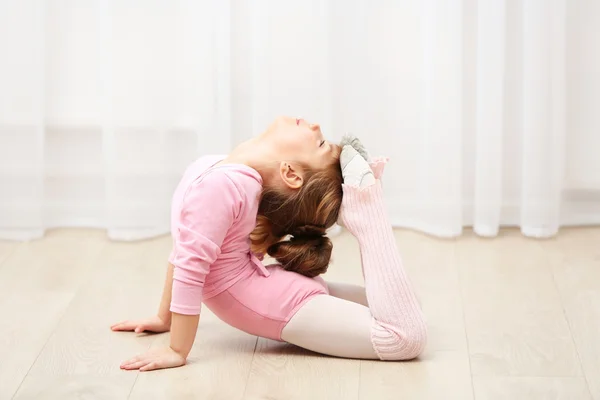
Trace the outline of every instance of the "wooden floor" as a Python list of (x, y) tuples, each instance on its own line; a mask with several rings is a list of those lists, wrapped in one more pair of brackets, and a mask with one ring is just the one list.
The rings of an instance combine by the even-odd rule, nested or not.
[[(492, 240), (475, 237), (470, 231), (457, 240), (437, 240), (409, 231), (397, 231), (397, 238), (406, 265), (428, 319), (430, 338), (427, 350), (417, 362), (383, 362), (336, 359), (317, 355), (288, 345), (257, 338), (230, 328), (204, 308), (198, 335), (189, 364), (183, 368), (146, 373), (120, 371), (119, 362), (145, 350), (168, 342), (168, 335), (140, 335), (110, 332), (109, 324), (125, 318), (150, 316), (156, 311), (171, 240), (167, 237), (136, 243), (110, 243), (101, 231), (63, 230), (49, 232), (45, 239), (26, 243), (0, 242), (0, 399), (192, 399), (344, 399), (577, 399), (600, 399), (600, 229), (566, 229), (556, 239), (541, 241), (525, 239), (515, 230), (503, 231), (500, 237)], [(335, 238), (335, 262), (325, 279), (361, 283), (359, 255), (354, 239), (345, 234)]]

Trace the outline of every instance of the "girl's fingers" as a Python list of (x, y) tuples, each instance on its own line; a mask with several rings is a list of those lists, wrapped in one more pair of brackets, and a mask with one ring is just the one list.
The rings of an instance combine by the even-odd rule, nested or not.
[(134, 363), (123, 366), (122, 369), (129, 370), (133, 370), (140, 369), (140, 367), (142, 367), (148, 364), (148, 361), (146, 360), (142, 360), (144, 361), (139, 361)]
[(118, 327), (122, 325), (123, 325), (129, 321), (122, 321), (117, 323), (116, 323), (112, 325), (111, 324), (111, 329), (115, 330)]
[(133, 330), (136, 325), (127, 321), (122, 323), (114, 325), (110, 328), (115, 331)]
[(150, 371), (158, 368), (158, 366), (156, 362), (151, 362), (146, 365), (138, 369), (141, 371)]
[(135, 333), (141, 333), (147, 328), (143, 325), (138, 325), (135, 329)]
[(128, 366), (126, 365), (132, 364), (137, 362), (142, 361), (140, 357), (139, 356), (131, 359), (127, 360), (123, 362), (122, 361), (121, 367)]

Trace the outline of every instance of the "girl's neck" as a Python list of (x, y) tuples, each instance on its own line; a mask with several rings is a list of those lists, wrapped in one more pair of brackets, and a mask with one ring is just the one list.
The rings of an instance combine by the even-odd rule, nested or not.
[(221, 162), (225, 164), (243, 164), (257, 171), (261, 176), (264, 182), (270, 179), (276, 168), (279, 163), (270, 147), (260, 137), (256, 137), (237, 145), (234, 150)]

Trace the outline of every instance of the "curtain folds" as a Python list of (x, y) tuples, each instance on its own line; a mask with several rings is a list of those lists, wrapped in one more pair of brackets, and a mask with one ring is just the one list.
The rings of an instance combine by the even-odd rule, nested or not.
[(170, 196), (187, 163), (204, 154), (225, 153), (238, 143), (258, 133), (278, 114), (300, 116), (319, 123), (330, 140), (339, 140), (346, 131), (360, 136), (372, 153), (391, 157), (384, 179), (390, 214), (396, 226), (416, 229), (436, 236), (455, 237), (470, 225), (478, 235), (496, 236), (501, 225), (519, 226), (525, 236), (546, 237), (556, 234), (562, 225), (600, 224), (600, 159), (595, 155), (600, 147), (600, 115), (593, 106), (600, 103), (600, 56), (595, 47), (600, 31), (600, 5), (595, 2), (568, 2), (564, 0), (425, 0), (417, 2), (386, 0), (309, 0), (301, 2), (280, 2), (273, 0), (151, 0), (0, 0), (0, 238), (23, 240), (38, 237), (51, 227), (79, 226), (104, 228), (113, 239), (132, 240), (168, 233)]

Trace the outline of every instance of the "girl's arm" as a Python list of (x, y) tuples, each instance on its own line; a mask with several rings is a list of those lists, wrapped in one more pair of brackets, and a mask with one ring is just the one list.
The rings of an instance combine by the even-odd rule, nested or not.
[(169, 347), (153, 349), (120, 365), (124, 369), (138, 369), (142, 371), (183, 366), (194, 342), (199, 320), (205, 280), (211, 266), (221, 253), (221, 247), (229, 230), (240, 212), (244, 199), (233, 179), (228, 176), (224, 170), (209, 174), (191, 185), (183, 198), (174, 237), (174, 248), (169, 258), (170, 264), (157, 319), (170, 322), (171, 338)]
[(172, 316), (170, 309), (172, 291), (174, 267), (171, 263), (169, 263), (163, 289), (162, 296), (157, 315), (149, 318), (137, 320), (127, 320), (112, 325), (111, 328), (114, 331), (134, 331), (137, 333), (141, 333), (145, 331), (159, 333), (170, 331), (171, 326)]
[(199, 321), (199, 315), (186, 315), (173, 313), (171, 332), (170, 348), (180, 355), (182, 358), (186, 359), (190, 352), (195, 339)]
[(194, 342), (199, 320), (199, 315), (186, 315), (173, 313), (171, 332), (170, 346), (152, 349), (141, 355), (126, 361), (121, 364), (121, 369), (132, 370), (149, 371), (159, 369), (179, 367), (184, 365)]
[(170, 310), (170, 306), (172, 294), (173, 278), (174, 266), (169, 262), (166, 276), (161, 300), (158, 312), (158, 317), (168, 325), (171, 326), (171, 319), (172, 315)]
[[(199, 321), (199, 315), (187, 315), (175, 313), (171, 313), (170, 308), (173, 276), (174, 266), (169, 263), (161, 300), (157, 316), (159, 321), (158, 323), (163, 322), (166, 327), (171, 329), (170, 347), (166, 348), (161, 348), (152, 350), (142, 355), (126, 361), (121, 364), (121, 368), (126, 370), (137, 369), (141, 371), (148, 371), (156, 369), (179, 367), (185, 364), (194, 342)], [(156, 318), (151, 318), (141, 322), (134, 328), (136, 332), (141, 332), (144, 330), (157, 330), (152, 321)]]

